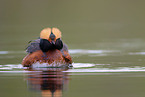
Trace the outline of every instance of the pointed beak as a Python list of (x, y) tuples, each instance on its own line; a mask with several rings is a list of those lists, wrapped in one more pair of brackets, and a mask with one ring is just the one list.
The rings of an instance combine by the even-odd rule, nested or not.
[(55, 44), (55, 36), (51, 31), (51, 33), (49, 37), (51, 40), (51, 44)]
[(52, 39), (51, 44), (55, 44), (55, 41), (53, 40)]
[(51, 32), (50, 36), (49, 37), (51, 40), (55, 40), (55, 35)]

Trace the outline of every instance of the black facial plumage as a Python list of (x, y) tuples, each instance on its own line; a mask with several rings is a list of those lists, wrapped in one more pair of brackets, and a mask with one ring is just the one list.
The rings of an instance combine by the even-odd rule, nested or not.
[(47, 52), (49, 50), (55, 49), (54, 44), (52, 44), (46, 39), (40, 39), (40, 45), (39, 43), (40, 48), (43, 52)]
[(61, 39), (59, 38), (58, 38), (55, 43), (55, 48), (59, 50), (63, 48), (63, 43)]

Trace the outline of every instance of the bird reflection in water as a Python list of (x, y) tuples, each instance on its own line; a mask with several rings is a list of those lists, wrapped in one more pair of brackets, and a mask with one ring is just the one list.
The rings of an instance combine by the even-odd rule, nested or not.
[(42, 91), (41, 92), (42, 97), (62, 97), (62, 92), (63, 90), (67, 90), (67, 86), (69, 81), (69, 78), (68, 73), (64, 72), (61, 72), (68, 69), (56, 68), (44, 68), (48, 70), (43, 70), (39, 72), (35, 72), (35, 71), (30, 73), (29, 75), (28, 73), (28, 77), (27, 81), (30, 89), (38, 91)]

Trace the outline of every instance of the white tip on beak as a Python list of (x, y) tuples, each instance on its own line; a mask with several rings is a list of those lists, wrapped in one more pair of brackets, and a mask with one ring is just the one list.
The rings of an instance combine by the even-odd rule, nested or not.
[(51, 44), (55, 44), (55, 41), (53, 40), (52, 39)]

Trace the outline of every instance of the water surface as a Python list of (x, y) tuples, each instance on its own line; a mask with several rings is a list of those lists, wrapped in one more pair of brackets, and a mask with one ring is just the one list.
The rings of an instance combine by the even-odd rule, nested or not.
[[(123, 0), (110, 0), (106, 1), (102, 0), (95, 0), (83, 1), (85, 0), (70, 1), (60, 0), (62, 1), (48, 0), (43, 1), (29, 0), (14, 0), (16, 1), (8, 0), (1, 0), (0, 3), (0, 50), (0, 97), (57, 97), (119, 97), (145, 97), (145, 32), (145, 18), (144, 20), (145, 15), (144, 11), (145, 7), (144, 4), (145, 2), (141, 0), (137, 1)], [(27, 46), (28, 41), (38, 38), (41, 30), (47, 27), (58, 27), (62, 32), (62, 40), (68, 45), (70, 53), (73, 59), (73, 69), (47, 68), (35, 68), (35, 70), (26, 70), (21, 64), (22, 60), (26, 54), (25, 49)]]

